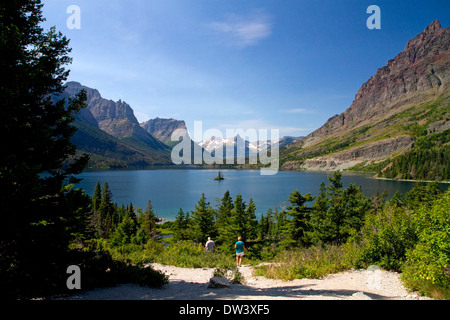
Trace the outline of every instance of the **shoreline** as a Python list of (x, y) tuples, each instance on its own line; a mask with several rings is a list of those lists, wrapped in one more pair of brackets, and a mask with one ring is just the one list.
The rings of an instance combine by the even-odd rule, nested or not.
[[(205, 170), (210, 171), (219, 170), (234, 170), (238, 171), (240, 170), (257, 171), (261, 168), (225, 167), (194, 166), (191, 165), (182, 167), (173, 165), (158, 165), (153, 166), (140, 167), (118, 168), (88, 168), (82, 172), (90, 172), (113, 171), (134, 171), (161, 170)], [(371, 176), (371, 178), (379, 180), (395, 181), (408, 182), (421, 182), (430, 183), (435, 182), (445, 184), (450, 184), (450, 181), (445, 180), (441, 181), (435, 180), (421, 180), (405, 179), (385, 178), (381, 177)], [(307, 169), (304, 168), (295, 170), (285, 169), (280, 169), (277, 171), (282, 172), (300, 172), (323, 173), (332, 173), (339, 170), (322, 169), (318, 168), (314, 169), (309, 168)], [(352, 173), (369, 175), (377, 173), (373, 172), (361, 171), (345, 170), (341, 170), (342, 173)]]
[(432, 180), (419, 180), (403, 179), (387, 178), (379, 177), (375, 177), (375, 176), (372, 178), (380, 180), (396, 181), (407, 182), (411, 182), (415, 183), (418, 182), (431, 183), (436, 182), (439, 184), (450, 184), (450, 181), (445, 181), (447, 180), (442, 181)]

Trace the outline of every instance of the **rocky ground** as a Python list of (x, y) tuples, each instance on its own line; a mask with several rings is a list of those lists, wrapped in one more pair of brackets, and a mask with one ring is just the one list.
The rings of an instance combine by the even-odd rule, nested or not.
[(320, 279), (299, 279), (291, 281), (275, 280), (253, 276), (252, 267), (248, 265), (239, 268), (244, 280), (242, 284), (231, 284), (226, 288), (211, 288), (210, 281), (214, 274), (214, 269), (208, 268), (182, 268), (157, 264), (151, 264), (154, 269), (162, 271), (169, 276), (169, 283), (161, 289), (142, 287), (132, 284), (127, 284), (109, 288), (104, 288), (87, 291), (81, 291), (72, 295), (63, 297), (59, 299), (72, 300), (430, 300), (410, 292), (404, 287), (397, 273), (383, 271), (376, 267), (365, 270), (355, 270), (326, 276)]

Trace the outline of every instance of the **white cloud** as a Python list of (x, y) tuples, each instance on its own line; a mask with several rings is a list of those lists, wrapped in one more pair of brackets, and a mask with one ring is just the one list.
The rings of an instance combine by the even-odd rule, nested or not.
[(241, 47), (241, 48), (255, 45), (272, 34), (272, 24), (270, 16), (259, 10), (258, 11), (246, 16), (243, 15), (229, 14), (223, 21), (210, 23), (209, 26), (218, 36), (221, 43), (230, 46)]
[(313, 114), (314, 112), (313, 110), (302, 108), (295, 108), (293, 109), (288, 109), (284, 110), (285, 113), (296, 114)]
[(292, 135), (296, 136), (303, 135), (314, 130), (314, 128), (308, 128), (285, 126), (280, 126), (274, 125), (267, 121), (263, 120), (244, 120), (234, 123), (223, 124), (219, 126), (225, 132), (226, 129), (238, 130), (239, 129), (245, 130), (254, 129), (256, 130), (263, 129), (269, 130), (274, 129), (278, 129), (280, 133), (280, 137), (287, 135)]

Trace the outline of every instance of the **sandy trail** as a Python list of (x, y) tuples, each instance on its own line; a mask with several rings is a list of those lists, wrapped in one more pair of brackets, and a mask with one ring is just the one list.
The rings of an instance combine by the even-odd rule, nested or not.
[(422, 297), (408, 291), (403, 285), (399, 278), (399, 274), (380, 270), (355, 270), (326, 276), (320, 279), (299, 279), (291, 281), (275, 280), (252, 276), (252, 266), (242, 266), (240, 270), (244, 279), (244, 284), (232, 284), (230, 288), (213, 289), (208, 287), (209, 280), (214, 275), (214, 268), (184, 268), (154, 264), (150, 264), (154, 269), (162, 271), (169, 276), (169, 283), (162, 288), (156, 289), (130, 284), (119, 285), (111, 288), (103, 288), (87, 291), (81, 291), (69, 296), (62, 297), (62, 299), (73, 300), (294, 300), (424, 300), (429, 298)]

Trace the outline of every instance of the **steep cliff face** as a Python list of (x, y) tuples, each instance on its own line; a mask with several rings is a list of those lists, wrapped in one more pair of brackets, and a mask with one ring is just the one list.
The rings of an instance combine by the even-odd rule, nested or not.
[(350, 168), (364, 161), (378, 161), (382, 160), (396, 152), (402, 152), (409, 151), (413, 145), (414, 139), (409, 136), (400, 136), (393, 138), (389, 138), (375, 142), (366, 144), (360, 147), (356, 147), (346, 151), (342, 151), (330, 156), (321, 157), (305, 160), (303, 164), (304, 169), (342, 170)]
[(98, 90), (84, 86), (77, 82), (68, 82), (61, 98), (71, 98), (83, 89), (87, 92), (87, 108), (82, 110), (76, 117), (76, 124), (78, 131), (73, 138), (73, 142), (81, 153), (87, 153), (91, 155), (91, 165), (95, 167), (112, 167), (142, 166), (154, 164), (170, 164), (170, 150), (167, 146), (147, 132), (140, 126), (131, 107), (126, 103), (120, 100), (116, 102), (102, 98)]
[(167, 144), (171, 144), (171, 136), (174, 131), (178, 129), (187, 129), (185, 122), (173, 119), (164, 119), (157, 117), (156, 119), (152, 119), (140, 124), (142, 128), (155, 137), (159, 140)]
[(167, 149), (165, 145), (143, 129), (136, 118), (132, 109), (127, 103), (120, 100), (116, 102), (111, 100), (104, 99), (100, 94), (98, 90), (83, 86), (79, 83), (75, 82), (68, 82), (66, 85), (67, 87), (65, 91), (70, 95), (74, 95), (83, 89), (86, 90), (87, 96), (87, 102), (88, 106), (86, 110), (90, 112), (97, 123), (99, 128), (105, 132), (119, 139), (126, 139), (139, 143), (143, 143), (150, 148), (157, 150), (163, 150)]
[(360, 126), (377, 119), (384, 118), (412, 103), (420, 103), (428, 100), (433, 96), (441, 94), (448, 85), (450, 57), (450, 28), (442, 29), (439, 21), (434, 21), (421, 33), (407, 43), (405, 50), (389, 61), (386, 66), (379, 69), (374, 76), (364, 83), (357, 93), (354, 102), (344, 113), (335, 116), (328, 120), (325, 125), (308, 136), (304, 142), (304, 147), (311, 145), (330, 135), (343, 130)]
[[(290, 168), (299, 166), (312, 167), (316, 164), (327, 162), (326, 168), (338, 167), (346, 162), (373, 160), (373, 148), (378, 147), (388, 151), (379, 153), (377, 159), (381, 159), (406, 149), (413, 143), (416, 133), (413, 126), (436, 126), (449, 112), (450, 28), (441, 28), (440, 21), (434, 21), (406, 44), (405, 50), (389, 61), (359, 89), (351, 106), (342, 114), (333, 116), (320, 128), (301, 141), (289, 146), (285, 153), (286, 166)], [(403, 138), (401, 144), (394, 138), (409, 135), (409, 139)], [(364, 147), (369, 144), (372, 148)]]

